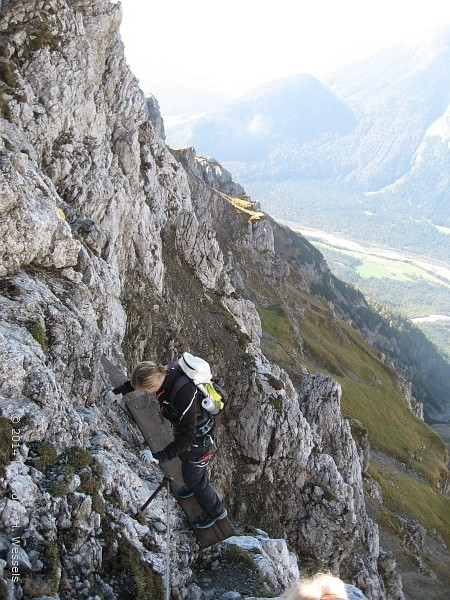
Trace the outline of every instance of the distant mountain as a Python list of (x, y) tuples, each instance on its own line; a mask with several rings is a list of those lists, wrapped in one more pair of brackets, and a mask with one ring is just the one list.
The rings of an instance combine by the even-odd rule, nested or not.
[(445, 28), (419, 47), (398, 47), (382, 51), (374, 56), (337, 73), (327, 81), (333, 91), (345, 100), (358, 116), (358, 126), (349, 137), (340, 139), (332, 152), (340, 147), (348, 152), (347, 164), (353, 168), (347, 178), (358, 183), (367, 191), (373, 191), (393, 183), (409, 171), (415, 154), (428, 130), (446, 111), (450, 102), (450, 28)]
[(168, 128), (168, 143), (191, 145), (222, 162), (244, 186), (249, 194), (260, 201), (263, 208), (277, 217), (298, 221), (310, 226), (335, 231), (377, 244), (417, 251), (450, 261), (450, 243), (442, 228), (450, 227), (449, 201), (450, 183), (448, 172), (450, 161), (450, 28), (446, 27), (436, 33), (420, 46), (392, 48), (337, 72), (323, 84), (311, 76), (301, 75), (261, 86), (233, 103), (220, 113), (197, 119), (183, 130)]
[[(241, 160), (250, 162), (269, 159), (273, 148), (288, 141), (309, 142), (324, 134), (344, 135), (352, 131), (356, 122), (351, 110), (333, 95), (331, 91), (311, 75), (299, 75), (288, 79), (278, 80), (259, 86), (232, 103), (221, 113), (199, 118), (193, 121), (189, 131), (184, 130), (185, 144), (193, 145), (200, 151), (214, 156), (223, 161)], [(171, 136), (175, 136), (178, 142), (184, 143), (179, 137), (180, 128), (171, 128)]]
[(450, 227), (450, 219), (449, 186), (448, 173), (450, 162), (450, 107), (447, 108), (443, 115), (428, 128), (412, 158), (410, 169), (392, 184), (382, 188), (373, 194), (373, 200), (380, 204), (387, 206), (394, 204), (403, 205), (409, 202), (410, 198), (415, 196), (419, 201), (412, 205), (416, 218), (424, 217), (429, 219), (436, 227)]

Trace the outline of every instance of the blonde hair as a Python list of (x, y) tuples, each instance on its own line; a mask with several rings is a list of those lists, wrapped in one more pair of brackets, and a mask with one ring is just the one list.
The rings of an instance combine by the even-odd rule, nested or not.
[(288, 600), (348, 600), (348, 596), (346, 590), (344, 582), (338, 578), (329, 574), (317, 573), (316, 575), (308, 579), (300, 581), (287, 591), (285, 598)]
[(132, 372), (131, 381), (132, 386), (137, 389), (146, 389), (154, 386), (157, 382), (161, 374), (166, 374), (168, 370), (166, 366), (149, 361), (144, 361), (137, 365)]

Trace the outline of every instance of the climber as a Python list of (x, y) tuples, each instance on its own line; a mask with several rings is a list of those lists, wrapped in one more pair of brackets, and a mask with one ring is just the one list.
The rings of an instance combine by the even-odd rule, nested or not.
[(348, 596), (346, 590), (344, 582), (340, 579), (330, 574), (318, 573), (312, 577), (298, 582), (286, 592), (285, 596), (286, 600), (348, 600)]
[(217, 521), (225, 518), (227, 513), (210, 481), (207, 466), (212, 453), (214, 423), (209, 414), (201, 405), (202, 393), (193, 382), (187, 381), (178, 391), (174, 383), (184, 373), (178, 365), (162, 365), (147, 361), (137, 364), (130, 379), (113, 390), (114, 394), (126, 394), (134, 390), (146, 393), (155, 393), (159, 403), (161, 416), (171, 422), (175, 439), (164, 448), (152, 454), (149, 449), (140, 454), (144, 460), (156, 459), (160, 464), (179, 456), (182, 464), (182, 474), (185, 485), (177, 493), (178, 497), (183, 499), (195, 496), (204, 511), (194, 522), (194, 526), (200, 529), (205, 529), (212, 526)]

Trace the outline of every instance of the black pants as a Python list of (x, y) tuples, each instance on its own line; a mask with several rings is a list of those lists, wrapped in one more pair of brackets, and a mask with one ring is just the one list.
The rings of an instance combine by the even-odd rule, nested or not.
[(211, 483), (209, 477), (207, 470), (207, 466), (200, 466), (196, 463), (201, 460), (201, 456), (206, 452), (206, 448), (193, 448), (180, 456), (182, 463), (182, 474), (185, 485), (192, 491), (205, 512), (211, 515), (217, 515), (221, 510), (221, 503), (217, 493)]

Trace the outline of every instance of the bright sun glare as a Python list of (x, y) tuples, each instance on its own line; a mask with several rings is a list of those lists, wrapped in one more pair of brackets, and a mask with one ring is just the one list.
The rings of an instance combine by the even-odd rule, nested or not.
[(313, 3), (294, 0), (279, 0), (275, 3), (264, 0), (232, 0), (222, 5), (212, 3), (208, 0), (168, 0), (156, 3), (145, 0), (122, 0), (123, 18), (121, 33), (124, 42), (127, 59), (134, 73), (145, 83), (149, 76), (157, 88), (159, 75), (186, 73), (209, 82), (231, 93), (240, 93), (268, 80), (306, 72), (322, 77), (337, 67), (385, 48), (424, 34), (429, 29), (450, 22), (450, 2), (431, 0), (424, 2), (412, 2), (408, 0), (378, 0), (373, 2), (358, 0), (318, 0)]

